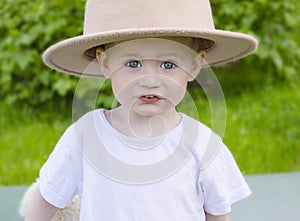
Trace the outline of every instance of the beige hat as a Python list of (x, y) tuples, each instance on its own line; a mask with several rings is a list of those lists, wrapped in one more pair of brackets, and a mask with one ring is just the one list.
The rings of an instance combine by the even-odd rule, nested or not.
[(43, 61), (50, 67), (62, 72), (75, 75), (84, 75), (92, 77), (104, 77), (99, 70), (97, 62), (95, 58), (95, 47), (108, 43), (123, 40), (148, 37), (159, 37), (168, 36), (189, 37), (207, 39), (214, 42), (206, 51), (206, 55), (205, 59), (208, 65), (212, 66), (236, 60), (254, 51), (257, 47), (258, 43), (252, 36), (240, 33), (215, 29), (209, 0), (188, 0), (182, 1), (168, 0), (87, 0), (85, 12), (84, 29), (83, 35), (67, 39), (57, 43), (46, 50), (43, 55)]

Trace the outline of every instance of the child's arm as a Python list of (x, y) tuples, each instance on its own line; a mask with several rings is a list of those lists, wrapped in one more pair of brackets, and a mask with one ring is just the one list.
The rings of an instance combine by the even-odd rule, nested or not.
[(52, 205), (45, 200), (40, 193), (39, 188), (36, 188), (36, 189), (33, 196), (29, 206), (28, 210), (25, 215), (25, 221), (50, 221), (55, 214), (57, 210), (57, 208)]
[(206, 219), (206, 221), (231, 221), (231, 217), (230, 214), (223, 215), (219, 216), (215, 216), (208, 213), (205, 213)]

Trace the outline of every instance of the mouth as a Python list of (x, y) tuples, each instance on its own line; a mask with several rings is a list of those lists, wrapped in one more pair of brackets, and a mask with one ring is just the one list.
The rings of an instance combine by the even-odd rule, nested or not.
[(140, 97), (140, 99), (142, 102), (149, 103), (153, 103), (161, 99), (159, 96), (150, 94), (151, 95), (144, 95)]

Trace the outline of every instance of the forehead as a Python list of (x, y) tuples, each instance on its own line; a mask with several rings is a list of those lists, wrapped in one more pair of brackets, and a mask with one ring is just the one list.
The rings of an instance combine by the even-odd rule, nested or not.
[(175, 37), (169, 36), (171, 37), (147, 38), (143, 38), (128, 40), (120, 41), (109, 43), (105, 45), (105, 49), (108, 49), (117, 45), (127, 42), (133, 42), (131, 43), (138, 42), (149, 41), (149, 39), (163, 40), (168, 41), (173, 41), (178, 43), (179, 44), (185, 45), (185, 46), (190, 48), (194, 50), (196, 50), (198, 45), (196, 39), (188, 37)]
[(112, 56), (116, 56), (118, 57), (122, 55), (137, 55), (141, 57), (146, 59), (157, 58), (162, 55), (171, 55), (177, 57), (182, 57), (189, 58), (190, 56), (194, 57), (197, 53), (193, 50), (194, 42), (192, 38), (180, 38), (171, 37), (167, 38), (147, 38), (137, 39), (126, 41), (112, 43), (106, 46), (106, 51), (108, 55)]

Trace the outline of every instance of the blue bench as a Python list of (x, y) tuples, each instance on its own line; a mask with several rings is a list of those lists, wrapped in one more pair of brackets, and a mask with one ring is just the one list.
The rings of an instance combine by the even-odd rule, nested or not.
[[(276, 221), (299, 220), (300, 200), (300, 173), (284, 173), (282, 174), (274, 174), (246, 176), (246, 179), (251, 188), (253, 193), (250, 197), (239, 202), (233, 205), (232, 217), (232, 221)], [(0, 187), (0, 221), (19, 221), (23, 220), (18, 216), (18, 210), (21, 198), (27, 187), (25, 186), (11, 186), (7, 187)]]
[(233, 205), (232, 221), (293, 221), (300, 220), (298, 210), (300, 210), (300, 173), (284, 173), (280, 174), (258, 175), (250, 176), (246, 176), (246, 179), (252, 190), (252, 195), (246, 199), (239, 202)]

